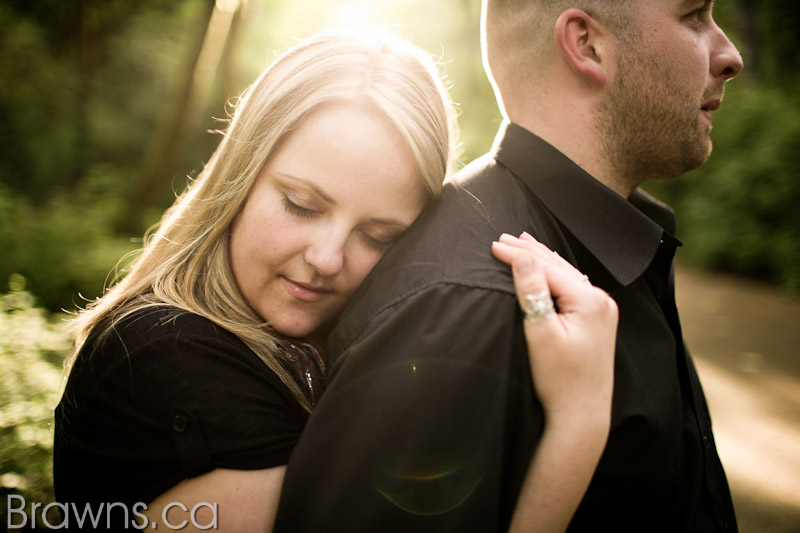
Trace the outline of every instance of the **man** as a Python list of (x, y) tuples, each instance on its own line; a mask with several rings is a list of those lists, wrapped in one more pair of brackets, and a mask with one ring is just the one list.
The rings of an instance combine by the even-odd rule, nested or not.
[(715, 449), (707, 407), (691, 357), (684, 348), (673, 292), (672, 259), (677, 246), (672, 213), (636, 188), (645, 180), (677, 176), (704, 163), (711, 151), (711, 112), (719, 107), (725, 83), (743, 68), (740, 55), (711, 17), (711, 0), (484, 0), (483, 25), (484, 59), (506, 118), (491, 152), (463, 170), (441, 199), (384, 258), (356, 296), (330, 341), (328, 389), (311, 419), (289, 465), (278, 520), (281, 531), (507, 531), (521, 483), (546, 421), (531, 386), (513, 283), (505, 267), (491, 258), (490, 243), (502, 233), (528, 232), (575, 265), (616, 300), (619, 310), (611, 431), (603, 456), (569, 527), (571, 531), (731, 531), (737, 530), (727, 483)]

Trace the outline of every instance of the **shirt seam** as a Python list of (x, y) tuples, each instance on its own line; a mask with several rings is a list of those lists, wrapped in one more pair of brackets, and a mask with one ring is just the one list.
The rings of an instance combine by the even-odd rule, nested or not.
[(437, 286), (452, 286), (491, 292), (503, 293), (516, 299), (516, 294), (514, 290), (496, 286), (483, 286), (477, 282), (469, 283), (457, 280), (445, 279), (440, 279), (426, 283), (408, 291), (403, 294), (398, 296), (381, 307), (368, 319), (364, 323), (345, 345), (341, 352), (343, 352), (358, 340), (359, 340), (372, 323), (380, 316), (391, 309), (399, 305), (418, 294)]

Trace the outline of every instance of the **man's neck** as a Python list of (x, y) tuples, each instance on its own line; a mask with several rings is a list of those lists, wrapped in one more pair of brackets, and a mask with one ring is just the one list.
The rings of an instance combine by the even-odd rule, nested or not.
[(626, 178), (614, 166), (609, 155), (600, 141), (599, 136), (592, 124), (591, 114), (584, 110), (570, 108), (558, 109), (554, 107), (547, 107), (547, 113), (532, 113), (522, 114), (511, 117), (512, 121), (535, 134), (553, 146), (593, 177), (624, 198), (629, 198), (639, 183), (635, 180)]

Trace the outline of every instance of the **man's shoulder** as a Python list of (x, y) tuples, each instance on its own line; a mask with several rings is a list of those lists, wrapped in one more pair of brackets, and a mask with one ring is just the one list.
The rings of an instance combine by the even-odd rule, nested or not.
[(509, 225), (514, 225), (524, 221), (528, 213), (528, 204), (522, 191), (523, 186), (511, 173), (497, 163), (489, 154), (472, 162), (447, 182), (441, 198), (428, 207), (383, 263), (391, 265), (407, 263), (407, 258), (422, 255), (441, 260), (438, 266), (461, 270), (484, 261), (493, 261), (489, 247)]
[(483, 157), (466, 167), (446, 185), (443, 195), (436, 203), (428, 207), (408, 232), (387, 253), (364, 282), (346, 310), (335, 334), (349, 339), (358, 334), (380, 315), (400, 310), (409, 300), (423, 298), (439, 301), (450, 298), (462, 298), (465, 291), (504, 293), (513, 298), (514, 288), (508, 267), (494, 258), (491, 252), (491, 245), (503, 231), (519, 231), (527, 216), (527, 205), (516, 180), (490, 157)]
[(491, 255), (491, 244), (506, 228), (524, 222), (527, 206), (519, 191), (519, 185), (510, 173), (504, 171), (491, 157), (485, 156), (466, 167), (447, 183), (441, 198), (425, 210), (418, 220), (377, 266), (370, 278), (374, 280), (389, 276), (417, 288), (434, 283), (457, 283), (463, 285), (477, 284), (484, 287), (496, 279), (496, 268), (503, 266)]
[(447, 181), (442, 197), (429, 211), (431, 216), (422, 222), (442, 223), (453, 222), (456, 227), (449, 227), (448, 231), (457, 231), (466, 224), (470, 224), (470, 229), (490, 229), (495, 221), (499, 223), (504, 214), (509, 215), (508, 207), (526, 204), (518, 193), (521, 185), (509, 170), (503, 166), (490, 154), (486, 154), (464, 167)]

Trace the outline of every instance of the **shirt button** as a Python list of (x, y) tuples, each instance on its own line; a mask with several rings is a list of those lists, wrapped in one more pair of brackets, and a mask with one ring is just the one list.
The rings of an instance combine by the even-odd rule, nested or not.
[(175, 415), (172, 420), (172, 429), (176, 432), (181, 433), (185, 431), (188, 426), (188, 420), (186, 416), (182, 415)]

